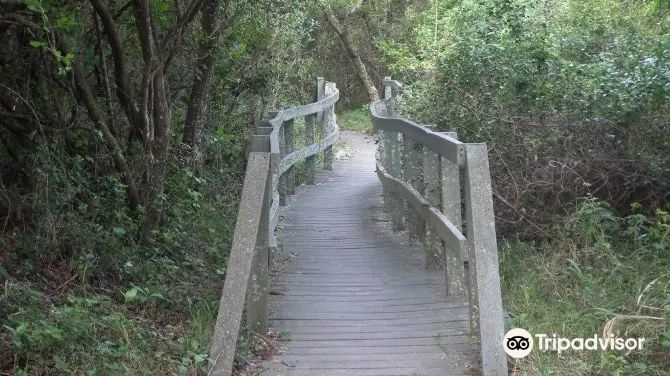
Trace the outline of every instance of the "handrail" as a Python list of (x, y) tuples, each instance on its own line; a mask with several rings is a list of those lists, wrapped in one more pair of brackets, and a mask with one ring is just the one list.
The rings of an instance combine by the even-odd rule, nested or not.
[(388, 187), (393, 191), (398, 194), (417, 210), (421, 216), (428, 225), (433, 226), (438, 234), (446, 243), (448, 247), (461, 251), (466, 251), (467, 241), (465, 237), (461, 232), (444, 214), (434, 207), (431, 207), (429, 202), (425, 199), (410, 185), (399, 179), (393, 177), (379, 164), (376, 165), (378, 177), (384, 186)]
[(396, 89), (401, 89), (403, 88), (403, 84), (401, 82), (394, 80), (389, 79), (385, 79), (382, 81), (382, 85), (386, 87), (390, 87)]
[[(408, 229), (409, 239), (418, 238), (425, 247), (427, 268), (444, 268), (447, 294), (451, 296), (468, 295), (470, 314), (470, 330), (478, 339), (483, 376), (507, 376), (507, 361), (503, 346), (503, 318), (497, 249), (487, 148), (485, 144), (463, 143), (457, 140), (455, 132), (435, 132), (427, 126), (393, 116), (393, 90), (402, 88), (402, 84), (387, 77), (383, 82), (385, 99), (370, 104), (370, 115), (380, 139), (377, 157), (377, 173), (384, 190), (383, 196), (386, 209), (392, 213), (394, 231)], [(464, 195), (467, 232), (465, 237), (460, 229), (462, 225), (461, 200)], [(460, 167), (464, 170), (464, 184), (461, 188)], [(467, 278), (465, 268), (467, 262)]]
[(309, 115), (318, 112), (322, 111), (334, 105), (339, 99), (339, 90), (336, 89), (334, 93), (331, 94), (327, 97), (314, 103), (304, 105), (279, 111), (276, 116), (268, 121), (273, 128), (271, 136), (271, 152), (275, 153), (279, 152), (278, 135), (280, 126), (286, 121), (295, 119), (297, 117)]
[(404, 134), (410, 137), (417, 142), (425, 146), (434, 152), (448, 159), (453, 163), (462, 166), (464, 153), (463, 143), (446, 135), (435, 132), (421, 125), (406, 119), (387, 117), (382, 116), (377, 113), (376, 107), (386, 101), (377, 101), (370, 104), (371, 119), (375, 128), (379, 130)]
[[(249, 156), (233, 240), (213, 337), (210, 349), (210, 367), (208, 375), (232, 375), (237, 339), (245, 310), (246, 320), (254, 332), (265, 336), (267, 329), (268, 272), (276, 244), (274, 233), (278, 219), (278, 206), (287, 204), (287, 197), (295, 192), (295, 164), (305, 159), (307, 166), (307, 184), (314, 184), (317, 153), (323, 152), (324, 169), (332, 169), (333, 147), (339, 132), (333, 108), (339, 97), (339, 92), (334, 83), (325, 82), (323, 78), (317, 78), (316, 102), (279, 111), (272, 119), (265, 120), (257, 129), (252, 141), (252, 151)], [(305, 115), (305, 142), (308, 146), (294, 152), (293, 120)], [(322, 139), (316, 140), (315, 126), (321, 127)]]
[(229, 267), (226, 275), (211, 347), (214, 358), (214, 374), (225, 374), (225, 370), (232, 369), (238, 334), (238, 329), (240, 325), (253, 262), (256, 255), (256, 241), (259, 235), (262, 207), (265, 201), (267, 178), (269, 174), (270, 160), (268, 153), (257, 153), (251, 152), (247, 167), (230, 256), (228, 263)]

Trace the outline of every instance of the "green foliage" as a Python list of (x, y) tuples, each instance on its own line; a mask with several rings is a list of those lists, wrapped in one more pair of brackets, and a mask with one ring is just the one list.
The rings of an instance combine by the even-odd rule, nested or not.
[[(458, 2), (441, 2), (438, 8), (418, 9), (413, 17), (419, 22), (411, 41), (400, 43), (387, 39), (378, 40), (377, 45), (386, 55), (393, 75), (407, 84), (398, 102), (406, 116), (457, 131), (460, 139), (470, 142), (487, 142), (490, 150), (494, 189), (506, 202), (496, 200), (496, 211), (503, 220), (498, 226), (502, 233), (533, 232), (548, 228), (565, 217), (576, 200), (589, 194), (608, 201), (613, 211), (624, 216), (634, 201), (640, 202), (649, 214), (657, 207), (662, 207), (670, 188), (670, 158), (666, 152), (670, 146), (668, 65), (667, 9), (654, 8), (646, 4), (606, 0), (544, 2), (519, 0), (501, 2), (467, 0)], [(527, 229), (530, 220), (535, 230)]]
[[(649, 218), (639, 213), (623, 218), (614, 216), (602, 202), (590, 197), (581, 202), (565, 226), (557, 227), (553, 242), (537, 248), (515, 241), (506, 241), (501, 248), (501, 273), (504, 303), (511, 317), (509, 327), (522, 327), (533, 333), (554, 333), (570, 338), (600, 335), (609, 328), (620, 337), (646, 339), (644, 350), (628, 354), (611, 351), (566, 352), (559, 357), (555, 353), (536, 351), (519, 363), (520, 371), (532, 374), (580, 375), (601, 374), (670, 375), (670, 364), (666, 356), (668, 345), (668, 321), (670, 317), (670, 281), (666, 213), (660, 212)], [(660, 231), (666, 233), (666, 237), (651, 236)]]
[(355, 131), (366, 134), (374, 134), (374, 127), (371, 121), (369, 111), (369, 105), (364, 105), (359, 109), (345, 112), (338, 116), (337, 120), (341, 130), (348, 130)]
[[(205, 97), (201, 146), (197, 158), (181, 142), (192, 81), (201, 71), (195, 64), (199, 43), (206, 40), (197, 22), (187, 25), (171, 57), (171, 68), (165, 73), (172, 118), (171, 143), (166, 159), (165, 188), (157, 200), (162, 219), (153, 233), (141, 234), (146, 207), (129, 209), (128, 188), (104, 136), (72, 86), (73, 58), (79, 59), (104, 124), (108, 125), (130, 167), (130, 175), (141, 191), (148, 192), (147, 171), (149, 159), (116, 98), (115, 62), (107, 40), (100, 42), (90, 8), (73, 1), (29, 0), (22, 4), (0, 4), (0, 12), (31, 23), (5, 23), (0, 36), (7, 49), (0, 57), (3, 73), (0, 83), (1, 108), (14, 114), (0, 129), (2, 165), (16, 165), (22, 173), (20, 181), (8, 182), (3, 169), (2, 210), (7, 209), (0, 244), (0, 284), (7, 287), (0, 301), (0, 370), (21, 374), (186, 374), (204, 371), (218, 302), (226, 270), (253, 128), (270, 106), (312, 102), (315, 76), (301, 51), (315, 25), (311, 1), (231, 2), (221, 39), (216, 43), (216, 62), (211, 93)], [(139, 92), (144, 64), (131, 9), (120, 11), (123, 4), (107, 3), (118, 25), (132, 91)], [(176, 30), (175, 2), (151, 1), (152, 20), (159, 28), (158, 36)], [(250, 357), (243, 352), (256, 350), (254, 346), (241, 347), (240, 365)], [(62, 52), (59, 40), (69, 45), (69, 53)]]

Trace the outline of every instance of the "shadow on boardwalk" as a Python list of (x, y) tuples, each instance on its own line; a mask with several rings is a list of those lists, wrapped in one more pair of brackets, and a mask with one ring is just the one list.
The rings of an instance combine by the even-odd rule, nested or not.
[(390, 229), (390, 217), (382, 211), (381, 185), (375, 173), (374, 156), (376, 146), (372, 137), (343, 131), (341, 137), (351, 151), (336, 161), (333, 170), (318, 174), (316, 185), (300, 187), (288, 206), (281, 209), (279, 238), (284, 248), (277, 257), (271, 279), (270, 327), (291, 339), (281, 343), (285, 350), (265, 365), (266, 370), (260, 375), (305, 376), (371, 376), (466, 375), (473, 355), (468, 333), (468, 310), (466, 298), (448, 300), (445, 290), (444, 272), (425, 270), (425, 253), (417, 246), (409, 246), (406, 233), (393, 234)]

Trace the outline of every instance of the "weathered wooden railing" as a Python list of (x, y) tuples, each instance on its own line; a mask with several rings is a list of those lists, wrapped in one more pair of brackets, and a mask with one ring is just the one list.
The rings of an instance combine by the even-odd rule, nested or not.
[[(479, 339), (483, 376), (507, 376), (507, 360), (502, 344), (504, 332), (498, 259), (487, 148), (485, 144), (472, 144), (459, 142), (455, 132), (437, 132), (432, 125), (423, 125), (393, 116), (393, 91), (402, 88), (401, 84), (387, 77), (384, 81), (384, 99), (370, 104), (371, 117), (380, 139), (377, 155), (377, 174), (383, 185), (385, 207), (392, 213), (394, 231), (407, 229), (411, 240), (418, 239), (426, 249), (426, 268), (445, 269), (447, 295), (467, 294), (469, 298), (471, 334)], [(464, 170), (464, 186), (467, 236), (461, 232), (462, 226), (460, 168)]]
[[(252, 141), (252, 151), (249, 156), (235, 230), (213, 338), (210, 350), (210, 375), (231, 375), (239, 331), (243, 316), (246, 310), (246, 321), (254, 332), (265, 335), (267, 331), (267, 311), (268, 271), (276, 245), (274, 233), (278, 218), (278, 206), (287, 204), (287, 198), (295, 192), (296, 179), (295, 164), (305, 159), (307, 172), (306, 183), (313, 184), (316, 166), (316, 155), (323, 151), (324, 169), (332, 169), (333, 152), (332, 147), (338, 136), (338, 127), (335, 120), (334, 106), (340, 96), (335, 84), (318, 77), (316, 102), (270, 113), (273, 118), (264, 121), (257, 129)], [(305, 117), (305, 148), (295, 151), (294, 120), (300, 117)], [(317, 141), (317, 126), (321, 136)]]

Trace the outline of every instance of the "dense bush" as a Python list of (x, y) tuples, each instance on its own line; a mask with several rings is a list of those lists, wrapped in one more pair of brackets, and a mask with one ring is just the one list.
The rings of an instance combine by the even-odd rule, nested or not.
[(445, 2), (438, 10), (437, 24), (431, 20), (433, 10), (422, 13), (427, 21), (416, 31), (413, 43), (399, 46), (391, 41), (379, 41), (378, 46), (385, 49), (396, 77), (408, 77), (408, 87), (402, 98), (407, 115), (444, 128), (458, 131), (460, 139), (470, 142), (486, 141), (490, 149), (498, 227), (502, 233), (540, 233), (568, 213), (576, 199), (590, 193), (607, 201), (618, 213), (625, 214), (633, 201), (639, 202), (648, 213), (666, 204), (670, 189), (670, 83), (668, 10), (655, 4), (615, 0), (542, 2), (538, 1), (484, 1), (466, 0), (454, 3)]

